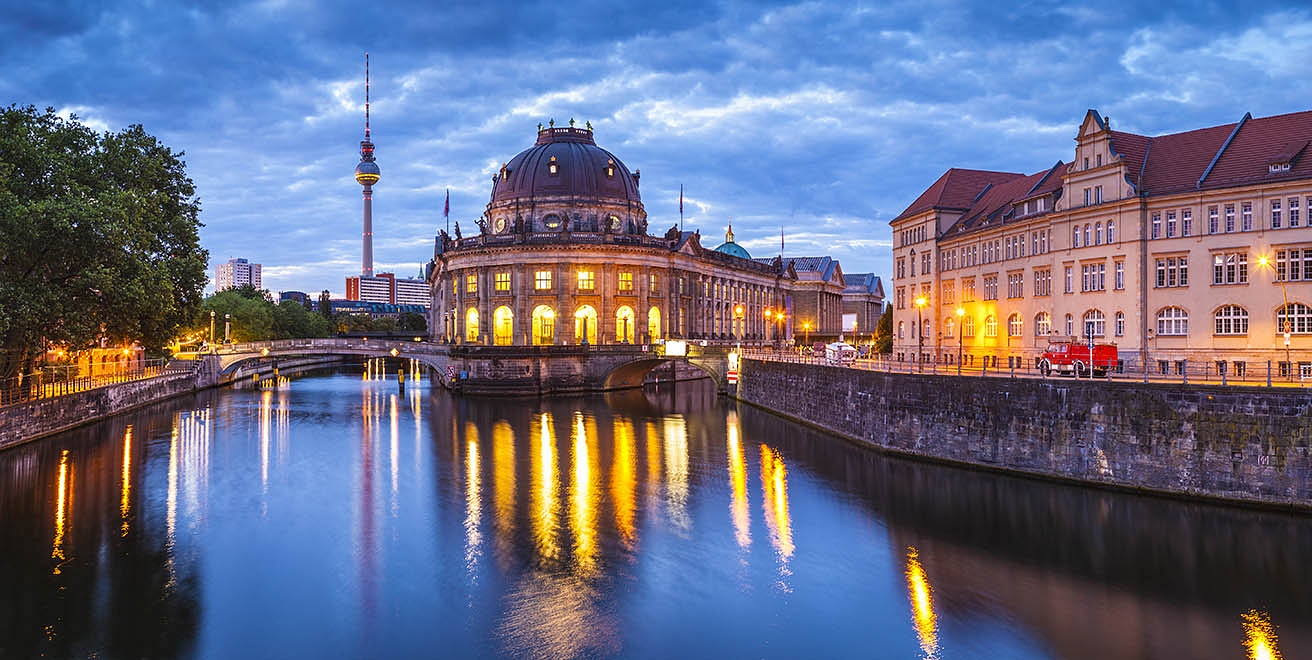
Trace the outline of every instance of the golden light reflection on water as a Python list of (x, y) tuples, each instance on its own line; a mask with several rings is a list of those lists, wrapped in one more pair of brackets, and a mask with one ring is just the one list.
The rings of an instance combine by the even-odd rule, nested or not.
[(128, 425), (125, 430), (123, 447), (121, 481), (120, 516), (121, 520), (120, 533), (122, 537), (126, 537), (129, 531), (129, 517), (131, 505), (131, 478), (132, 456), (132, 445), (133, 425)]
[(761, 474), (763, 493), (763, 510), (772, 545), (780, 559), (782, 573), (788, 574), (788, 562), (795, 550), (793, 542), (787, 492), (786, 467), (780, 454), (763, 443), (760, 448), (761, 454)]
[(530, 432), (535, 439), (531, 446), (531, 461), (534, 468), (530, 485), (530, 506), (533, 536), (539, 555), (547, 559), (560, 559), (558, 535), (559, 502), (557, 488), (557, 470), (553, 421), (551, 413), (542, 412), (531, 424)]
[(497, 533), (498, 546), (504, 554), (509, 552), (514, 545), (517, 479), (516, 475), (514, 430), (506, 420), (498, 420), (492, 428), (493, 494), (496, 513), (493, 520)]
[(748, 499), (746, 466), (744, 452), (741, 444), (739, 422), (735, 411), (730, 411), (728, 415), (727, 438), (728, 469), (731, 489), (731, 498), (730, 511), (735, 533), (735, 538), (741, 549), (748, 549), (751, 543), (750, 520), (750, 511)]
[(906, 565), (906, 575), (910, 600), (913, 612), (913, 620), (925, 660), (938, 659), (939, 648), (936, 627), (936, 615), (933, 607), (932, 590), (918, 557), (918, 553), (914, 547), (908, 547)]
[(595, 480), (595, 449), (590, 446), (590, 438), (595, 438), (595, 428), (589, 428), (594, 423), (577, 410), (573, 415), (572, 434), (572, 468), (570, 488), (570, 525), (574, 543), (573, 554), (580, 574), (584, 576), (592, 575), (596, 569), (597, 539), (597, 521), (596, 508), (598, 495)]
[(262, 390), (258, 419), (260, 431), (260, 447), (261, 481), (264, 493), (267, 494), (269, 470), (269, 461), (272, 420), (272, 408), (273, 390)]
[(1244, 645), (1247, 651), (1249, 660), (1283, 660), (1278, 648), (1278, 641), (1274, 626), (1271, 622), (1268, 614), (1254, 609), (1241, 615), (1242, 623), (1245, 635)]
[(464, 524), (466, 535), (465, 562), (467, 571), (472, 577), (475, 571), (478, 559), (481, 554), (482, 537), (481, 532), (481, 462), (479, 450), (479, 433), (477, 425), (469, 420), (465, 427), (465, 441), (466, 459), (465, 464), (466, 480), (466, 516)]
[(61, 453), (56, 482), (56, 502), (54, 524), (54, 534), (51, 558), (57, 561), (52, 571), (56, 575), (61, 573), (63, 564), (66, 560), (64, 542), (67, 529), (71, 528), (71, 506), (73, 498), (72, 486), (73, 480), (73, 468), (69, 456), (69, 450), (65, 449)]
[(687, 531), (691, 526), (691, 520), (687, 511), (689, 458), (686, 422), (682, 415), (674, 415), (663, 418), (664, 434), (663, 440), (664, 450), (667, 512), (671, 523), (680, 530)]
[(390, 394), (389, 402), (390, 442), (389, 446), (391, 487), (391, 505), (393, 516), (397, 516), (399, 504), (398, 500), (399, 488), (399, 428), (398, 395)]
[(636, 448), (634, 427), (630, 419), (623, 417), (616, 417), (613, 424), (614, 450), (611, 479), (611, 497), (613, 504), (616, 528), (619, 533), (621, 541), (626, 549), (633, 550), (636, 544), (636, 528), (635, 523), (636, 503)]

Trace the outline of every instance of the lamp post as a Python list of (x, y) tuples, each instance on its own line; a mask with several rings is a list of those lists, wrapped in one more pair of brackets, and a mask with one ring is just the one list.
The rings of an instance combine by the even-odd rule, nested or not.
[(230, 314), (225, 313), (225, 330), (224, 343), (226, 344), (230, 343)]
[[(1290, 352), (1292, 322), (1291, 324), (1290, 313), (1284, 279), (1280, 277), (1274, 265), (1266, 256), (1260, 256), (1257, 262), (1259, 266), (1266, 266), (1271, 268), (1281, 289), (1283, 302), (1282, 310), (1284, 315), (1284, 321), (1282, 329), (1286, 355), (1287, 377), (1292, 383), (1294, 367), (1291, 361)], [(1279, 320), (1280, 314), (1276, 314)]]
[(919, 365), (919, 371), (923, 374), (923, 350), (924, 338), (923, 315), (923, 309), (927, 302), (927, 298), (923, 295), (916, 297), (914, 301), (917, 308), (918, 316), (918, 352), (916, 358)]
[(214, 339), (214, 331), (215, 325), (216, 311), (211, 310), (210, 315), (210, 323), (209, 344), (211, 352), (215, 351), (213, 345)]
[(742, 327), (745, 320), (745, 307), (740, 303), (733, 306), (734, 325), (736, 344), (736, 351), (741, 353)]
[(766, 325), (767, 341), (773, 345), (773, 341), (770, 336), (773, 332), (772, 327), (774, 323), (773, 318), (773, 310), (767, 307), (764, 311), (764, 317), (766, 321)]
[(810, 321), (803, 321), (802, 325), (804, 332), (804, 343), (808, 346), (810, 345), (809, 338), (809, 332), (811, 325)]
[(962, 324), (964, 320), (965, 311), (963, 307), (957, 307), (955, 311), (958, 318), (957, 331), (959, 338), (959, 346), (957, 364), (957, 368), (958, 375), (961, 375), (962, 369), (962, 363), (964, 340), (964, 334)]

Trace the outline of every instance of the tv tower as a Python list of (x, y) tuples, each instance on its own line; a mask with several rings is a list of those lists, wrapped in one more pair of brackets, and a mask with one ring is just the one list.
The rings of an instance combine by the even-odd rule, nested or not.
[(373, 277), (372, 244), (372, 185), (380, 180), (380, 169), (374, 161), (374, 145), (370, 139), (369, 104), (369, 56), (366, 52), (366, 116), (364, 140), (360, 142), (361, 161), (355, 168), (355, 179), (363, 188), (362, 277)]

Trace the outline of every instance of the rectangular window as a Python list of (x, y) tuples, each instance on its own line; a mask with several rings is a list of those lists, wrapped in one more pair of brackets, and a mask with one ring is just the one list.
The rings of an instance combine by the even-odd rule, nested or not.
[(1184, 287), (1188, 285), (1187, 264), (1187, 257), (1168, 257), (1156, 259), (1156, 288)]
[(1095, 193), (1094, 198), (1095, 204), (1101, 204), (1103, 201), (1103, 187), (1100, 185), (1094, 187)]
[(591, 291), (595, 290), (595, 275), (593, 271), (578, 271), (577, 276), (577, 288), (581, 291)]
[(1116, 290), (1122, 290), (1125, 288), (1124, 267), (1124, 261), (1116, 261), (1114, 267), (1114, 286)]
[(983, 277), (984, 300), (996, 300), (998, 297), (998, 279), (996, 275)]
[(1008, 298), (1023, 298), (1023, 293), (1024, 273), (1013, 273), (1008, 275)]
[(942, 297), (944, 305), (955, 304), (955, 286), (953, 282), (949, 281), (945, 281), (942, 285)]
[(658, 284), (659, 280), (657, 274), (651, 273), (653, 274), (649, 274), (649, 292), (653, 295), (660, 295), (659, 293)]
[(1175, 211), (1168, 211), (1166, 215), (1166, 238), (1173, 238), (1176, 236), (1177, 224), (1177, 216)]
[(618, 291), (623, 292), (633, 292), (633, 274), (630, 272), (621, 272), (618, 276)]
[(1092, 188), (1083, 188), (1084, 201), (1084, 205), (1087, 206), (1091, 205), (1092, 197)]
[(466, 293), (477, 293), (477, 276), (473, 274), (466, 276)]
[(1280, 200), (1272, 200), (1271, 203), (1270, 220), (1271, 228), (1277, 229), (1282, 227), (1282, 208)]
[(1246, 202), (1241, 205), (1241, 223), (1242, 231), (1252, 231), (1253, 227), (1252, 203)]
[(1208, 234), (1214, 234), (1218, 233), (1218, 207), (1214, 206), (1210, 206), (1208, 209)]
[(1051, 295), (1051, 271), (1048, 269), (1034, 270), (1034, 296), (1047, 296)]
[(962, 302), (975, 302), (975, 279), (962, 279)]
[(1233, 204), (1225, 205), (1225, 232), (1230, 233), (1235, 231), (1235, 207)]
[(1160, 213), (1153, 213), (1151, 217), (1151, 239), (1157, 239), (1161, 237), (1161, 217)]
[(1087, 292), (1105, 290), (1105, 272), (1106, 268), (1104, 263), (1099, 263), (1095, 264), (1085, 264), (1081, 266), (1082, 280), (1082, 291)]
[(497, 292), (509, 292), (511, 281), (509, 272), (496, 272), (494, 278), (494, 287)]
[(1247, 260), (1247, 254), (1239, 252), (1214, 253), (1214, 285), (1243, 284), (1248, 283)]
[(1187, 237), (1191, 236), (1193, 232), (1192, 223), (1192, 211), (1188, 209), (1182, 211), (1182, 216), (1181, 220), (1182, 224), (1182, 236)]
[(535, 272), (535, 289), (541, 291), (550, 290), (552, 287), (553, 272), (543, 270)]
[(1300, 218), (1299, 199), (1295, 197), (1288, 198), (1288, 215), (1289, 227), (1298, 227), (1300, 224)]
[(1064, 293), (1073, 293), (1073, 266), (1066, 266), (1064, 269)]

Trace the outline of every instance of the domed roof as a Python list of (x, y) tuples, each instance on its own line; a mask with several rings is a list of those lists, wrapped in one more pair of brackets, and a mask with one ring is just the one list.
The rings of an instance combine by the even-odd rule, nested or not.
[(595, 144), (591, 128), (570, 128), (547, 127), (539, 130), (536, 144), (512, 158), (497, 175), (492, 194), (492, 203), (508, 200), (550, 197), (578, 197), (590, 199), (640, 203), (638, 180), (617, 157)]
[(744, 259), (750, 260), (751, 257), (747, 250), (735, 242), (731, 224), (726, 234), (726, 242), (715, 248), (715, 251)]

